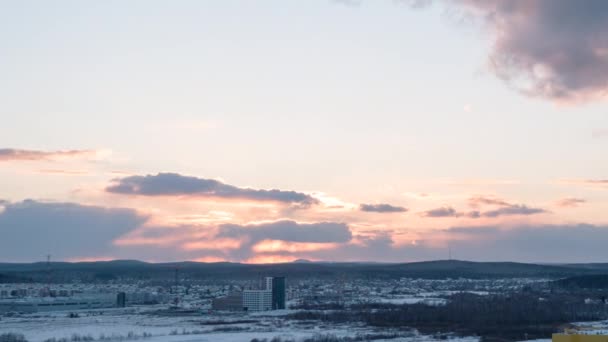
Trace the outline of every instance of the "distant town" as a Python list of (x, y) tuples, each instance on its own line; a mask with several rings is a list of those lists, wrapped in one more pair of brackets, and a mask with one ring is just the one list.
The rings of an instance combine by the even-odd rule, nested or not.
[[(518, 340), (550, 338), (554, 332), (597, 332), (608, 327), (602, 320), (608, 319), (608, 278), (601, 264), (545, 265), (507, 263), (475, 263), (448, 260), (434, 262), (401, 264), (331, 263), (295, 263), (268, 265), (181, 263), (168, 265), (123, 261), (76, 264), (64, 263), (0, 264), (0, 334), (22, 333), (27, 341), (126, 341), (146, 338), (151, 341), (179, 341), (179, 336), (194, 335), (193, 341), (335, 341), (370, 341), (375, 340), (418, 341), (450, 340), (457, 341), (490, 341), (494, 338)], [(511, 316), (512, 312), (524, 312), (523, 316)]]

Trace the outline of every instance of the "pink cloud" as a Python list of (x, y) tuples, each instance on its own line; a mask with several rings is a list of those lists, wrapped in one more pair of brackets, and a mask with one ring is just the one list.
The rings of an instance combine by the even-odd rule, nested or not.
[(556, 203), (557, 206), (562, 207), (568, 208), (577, 207), (587, 202), (585, 199), (579, 198), (565, 198), (558, 200)]
[(30, 150), (20, 149), (2, 148), (0, 151), (0, 161), (24, 161), (47, 160), (52, 160), (64, 158), (74, 158), (95, 156), (96, 152), (92, 150), (73, 150), (51, 151)]

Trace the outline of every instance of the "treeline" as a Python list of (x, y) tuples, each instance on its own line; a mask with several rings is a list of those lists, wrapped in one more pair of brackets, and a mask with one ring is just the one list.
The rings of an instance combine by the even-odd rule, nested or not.
[(596, 275), (588, 275), (572, 277), (561, 279), (551, 282), (551, 284), (554, 288), (573, 289), (571, 288), (582, 289), (608, 290), (608, 274), (600, 274)]
[[(372, 280), (410, 278), (437, 279), (457, 278), (480, 279), (496, 279), (517, 277), (550, 278), (556, 279), (570, 276), (607, 273), (608, 266), (593, 269), (580, 265), (561, 266), (500, 262), (489, 263), (448, 260), (395, 264), (341, 263), (294, 263), (272, 264), (202, 263), (190, 262), (168, 263), (148, 263), (131, 260), (114, 260), (116, 261), (71, 263), (61, 262), (52, 262), (53, 282), (69, 282), (77, 280), (84, 282), (105, 282), (132, 280), (154, 282), (172, 282), (174, 275), (174, 267), (180, 267), (180, 275), (184, 281), (191, 280), (197, 283), (224, 281), (242, 281), (256, 278), (259, 274), (282, 275), (292, 280), (325, 279), (336, 279), (346, 274), (351, 279), (367, 279)], [(0, 273), (12, 273), (38, 281), (46, 281), (47, 264), (43, 262), (24, 264), (0, 263)]]
[(304, 311), (291, 314), (289, 318), (301, 320), (319, 320), (340, 323), (359, 321), (375, 327), (413, 327), (426, 334), (445, 332), (453, 332), (460, 335), (479, 335), (486, 341), (509, 341), (519, 339), (547, 338), (563, 324), (578, 321), (600, 320), (608, 318), (607, 304), (585, 304), (582, 298), (562, 296), (554, 296), (543, 298), (531, 293), (517, 293), (505, 295), (479, 296), (465, 293), (452, 296), (447, 304), (442, 306), (431, 306), (423, 304), (396, 305), (386, 304), (366, 304), (350, 306), (350, 310), (326, 311)]
[(20, 276), (14, 274), (6, 273), (0, 273), (0, 284), (5, 283), (29, 283), (33, 282), (32, 278)]

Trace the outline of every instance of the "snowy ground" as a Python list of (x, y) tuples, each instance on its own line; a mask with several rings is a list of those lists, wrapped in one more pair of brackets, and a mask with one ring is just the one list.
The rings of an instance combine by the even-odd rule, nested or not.
[(375, 301), (382, 303), (399, 304), (410, 304), (421, 303), (429, 305), (445, 305), (448, 300), (441, 298), (431, 298), (433, 297), (424, 298), (409, 296), (396, 296), (392, 298), (380, 298)]
[[(21, 333), (31, 342), (41, 342), (53, 338), (64, 338), (71, 339), (73, 335), (90, 336), (95, 340), (114, 341), (126, 341), (133, 340), (155, 342), (225, 342), (238, 341), (248, 342), (254, 338), (270, 340), (276, 336), (298, 340), (318, 334), (330, 334), (338, 336), (355, 336), (359, 334), (379, 333), (368, 327), (353, 325), (341, 325), (329, 326), (316, 322), (295, 322), (280, 317), (289, 311), (276, 312), (271, 315), (260, 314), (201, 315), (195, 314), (172, 315), (161, 312), (155, 312), (148, 309), (114, 309), (91, 312), (79, 312), (79, 317), (71, 318), (64, 312), (24, 315), (16, 317), (1, 317), (0, 322), (0, 334), (10, 332)], [(421, 336), (414, 333), (416, 335), (389, 340), (394, 342), (440, 341), (430, 336)], [(451, 338), (452, 342), (476, 342), (478, 338)], [(382, 329), (383, 334), (389, 332)]]
[(489, 295), (489, 292), (485, 291), (452, 291), (444, 290), (446, 291), (423, 292), (407, 295), (385, 295), (378, 297), (373, 297), (368, 300), (374, 302), (396, 304), (410, 304), (421, 303), (429, 305), (444, 305), (449, 301), (445, 297), (460, 293), (469, 293), (479, 295)]

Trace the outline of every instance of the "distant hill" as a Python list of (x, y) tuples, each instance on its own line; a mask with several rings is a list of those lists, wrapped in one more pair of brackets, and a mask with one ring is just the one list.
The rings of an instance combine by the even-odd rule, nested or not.
[[(163, 263), (149, 263), (133, 260), (117, 260), (113, 261), (71, 263), (65, 262), (51, 262), (53, 281), (62, 282), (77, 279), (87, 282), (115, 280), (123, 278), (166, 281), (173, 278), (174, 270), (179, 267), (180, 276), (188, 279), (202, 281), (213, 279), (255, 279), (265, 275), (283, 275), (292, 279), (347, 277), (352, 279), (357, 278), (372, 279), (419, 278), (434, 279), (457, 278), (545, 278), (554, 279), (584, 275), (606, 273), (602, 269), (583, 265), (545, 265), (509, 262), (477, 262), (450, 260), (404, 263), (378, 263), (300, 262), (277, 264), (245, 264), (224, 262), (214, 263), (183, 262)], [(45, 262), (20, 264), (16, 263), (0, 263), (0, 274), (11, 274), (26, 279), (45, 281), (47, 266)]]
[(578, 264), (565, 264), (559, 265), (557, 266), (562, 266), (579, 268), (590, 269), (588, 270), (605, 271), (608, 275), (608, 263), (580, 263)]
[(476, 262), (452, 260), (440, 260), (436, 261), (419, 262), (393, 265), (392, 267), (399, 269), (401, 272), (423, 278), (433, 278), (439, 274), (443, 277), (459, 278), (457, 277), (481, 278), (509, 277), (556, 278), (570, 275), (587, 274), (596, 272), (593, 270), (572, 266), (543, 265), (511, 262)]
[(292, 261), (292, 263), (312, 263), (312, 261), (305, 259), (299, 259)]

